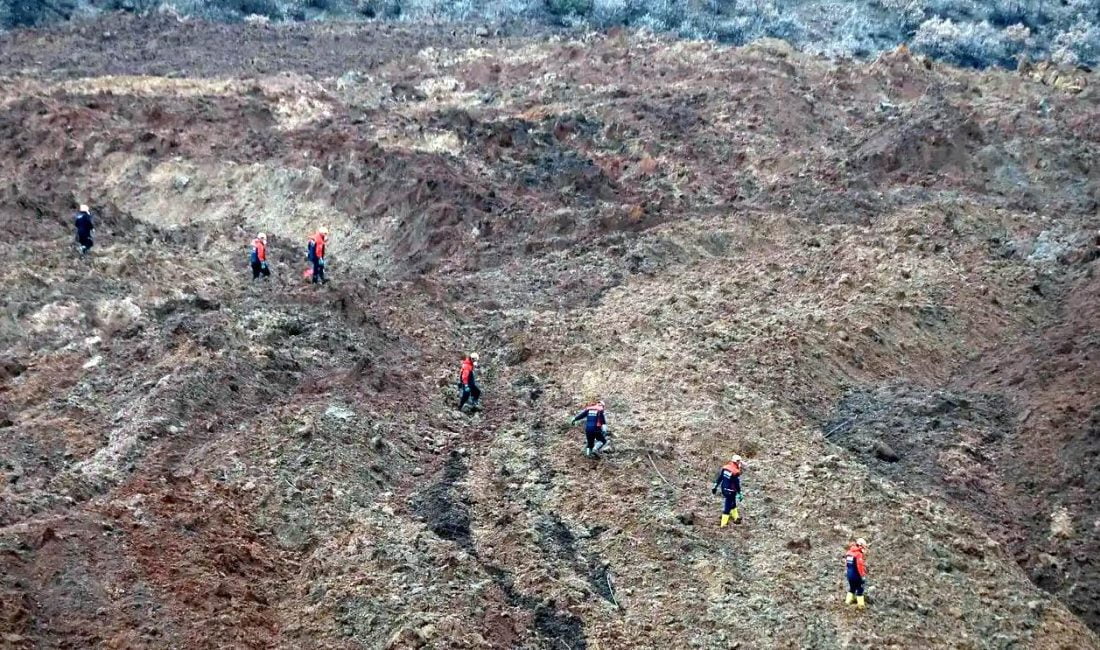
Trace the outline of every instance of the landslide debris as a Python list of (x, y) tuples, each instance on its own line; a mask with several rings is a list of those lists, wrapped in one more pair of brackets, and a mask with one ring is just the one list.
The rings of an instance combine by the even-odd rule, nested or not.
[[(493, 39), (416, 25), (225, 25), (116, 17), (74, 28), (112, 32), (76, 51), (50, 30), (1, 37), (0, 218), (4, 318), (0, 322), (0, 635), (10, 647), (559, 648), (664, 647), (1098, 647), (1095, 476), (1097, 380), (1098, 137), (1095, 92), (1069, 93), (1017, 73), (960, 71), (897, 52), (867, 63), (815, 59), (769, 43), (736, 49), (625, 32), (572, 39)], [(744, 525), (720, 530), (709, 481), (730, 452), (746, 457)], [(613, 422), (611, 450), (597, 461), (582, 458), (581, 432), (564, 424), (590, 393), (605, 397)], [(842, 549), (857, 534), (871, 541), (868, 612), (843, 607)], [(481, 351), (486, 408), (475, 415), (455, 410), (457, 360), (469, 349)], [(304, 237), (321, 223), (332, 231), (329, 286), (302, 283)], [(91, 259), (75, 257), (67, 218), (77, 202), (91, 202), (100, 222)], [(273, 279), (249, 283), (246, 245), (257, 231), (268, 232)], [(151, 38), (186, 44), (149, 56)]]

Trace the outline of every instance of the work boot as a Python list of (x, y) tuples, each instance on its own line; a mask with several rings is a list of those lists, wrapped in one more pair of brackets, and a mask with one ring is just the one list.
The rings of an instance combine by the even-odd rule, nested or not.
[(721, 516), (721, 520), (720, 527), (726, 527), (728, 524), (730, 519), (730, 515), (728, 514), (724, 514)]
[(594, 453), (598, 453), (606, 449), (608, 442), (597, 442), (594, 448)]
[(857, 609), (862, 610), (866, 608), (865, 600), (865, 596), (861, 595), (856, 597)]
[(586, 448), (585, 451), (585, 456), (590, 458), (593, 454), (593, 450), (590, 448)]
[(741, 518), (739, 514), (739, 508), (734, 508), (731, 512), (733, 520), (735, 524), (741, 524)]
[(855, 597), (854, 593), (850, 592), (846, 593), (845, 602), (846, 605), (850, 605), (854, 603), (855, 601)]

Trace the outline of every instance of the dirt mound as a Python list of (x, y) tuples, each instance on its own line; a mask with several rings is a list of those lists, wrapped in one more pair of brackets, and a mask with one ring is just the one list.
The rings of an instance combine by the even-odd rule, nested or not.
[[(853, 156), (857, 164), (881, 182), (889, 175), (903, 182), (932, 182), (943, 174), (956, 178), (964, 178), (972, 172), (976, 153), (984, 138), (980, 126), (960, 115), (949, 107), (944, 107), (947, 117), (941, 114), (924, 116), (915, 122), (905, 118), (900, 126), (892, 124), (883, 128), (857, 149)], [(929, 176), (913, 178), (914, 174)]]

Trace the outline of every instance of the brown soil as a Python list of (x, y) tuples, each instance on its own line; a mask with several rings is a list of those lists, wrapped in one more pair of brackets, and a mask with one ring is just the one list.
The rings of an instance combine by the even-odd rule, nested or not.
[[(0, 221), (4, 317), (0, 324), (0, 638), (10, 647), (186, 648), (1100, 647), (1100, 509), (1095, 500), (1100, 431), (1096, 258), (1100, 255), (1098, 83), (1071, 95), (1010, 72), (962, 72), (896, 52), (870, 64), (816, 60), (770, 42), (739, 49), (625, 33), (577, 38), (483, 38), (459, 29), (385, 25), (229, 25), (119, 17), (0, 38)], [(720, 530), (708, 481), (730, 452), (747, 456), (745, 524)], [(613, 449), (597, 462), (581, 457), (581, 433), (564, 425), (588, 394), (608, 399)], [(842, 547), (854, 535), (871, 540), (869, 610), (859, 614), (842, 606)], [(467, 348), (482, 352), (485, 411), (471, 416), (454, 411), (456, 362)], [(317, 289), (301, 282), (304, 237), (322, 222), (331, 228), (330, 285)], [(68, 218), (87, 200), (100, 218), (91, 260), (75, 258)], [(270, 233), (272, 281), (249, 284), (246, 245), (257, 230)]]

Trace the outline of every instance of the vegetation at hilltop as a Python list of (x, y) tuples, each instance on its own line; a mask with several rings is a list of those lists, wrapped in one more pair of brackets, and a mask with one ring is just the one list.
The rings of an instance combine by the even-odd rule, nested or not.
[(605, 29), (620, 26), (672, 33), (685, 38), (742, 44), (765, 37), (782, 39), (808, 51), (837, 56), (869, 56), (905, 43), (918, 53), (964, 67), (1015, 67), (1020, 59), (1049, 60), (1062, 65), (1095, 65), (1100, 59), (1100, 4), (1092, 0), (862, 0), (841, 3), (824, 0), (469, 0), (34, 0), (0, 0), (0, 27), (13, 28), (39, 25), (114, 11), (141, 13), (164, 11), (218, 21), (239, 21), (253, 17), (281, 21), (347, 20), (470, 21), (493, 24), (514, 31), (554, 27)]

